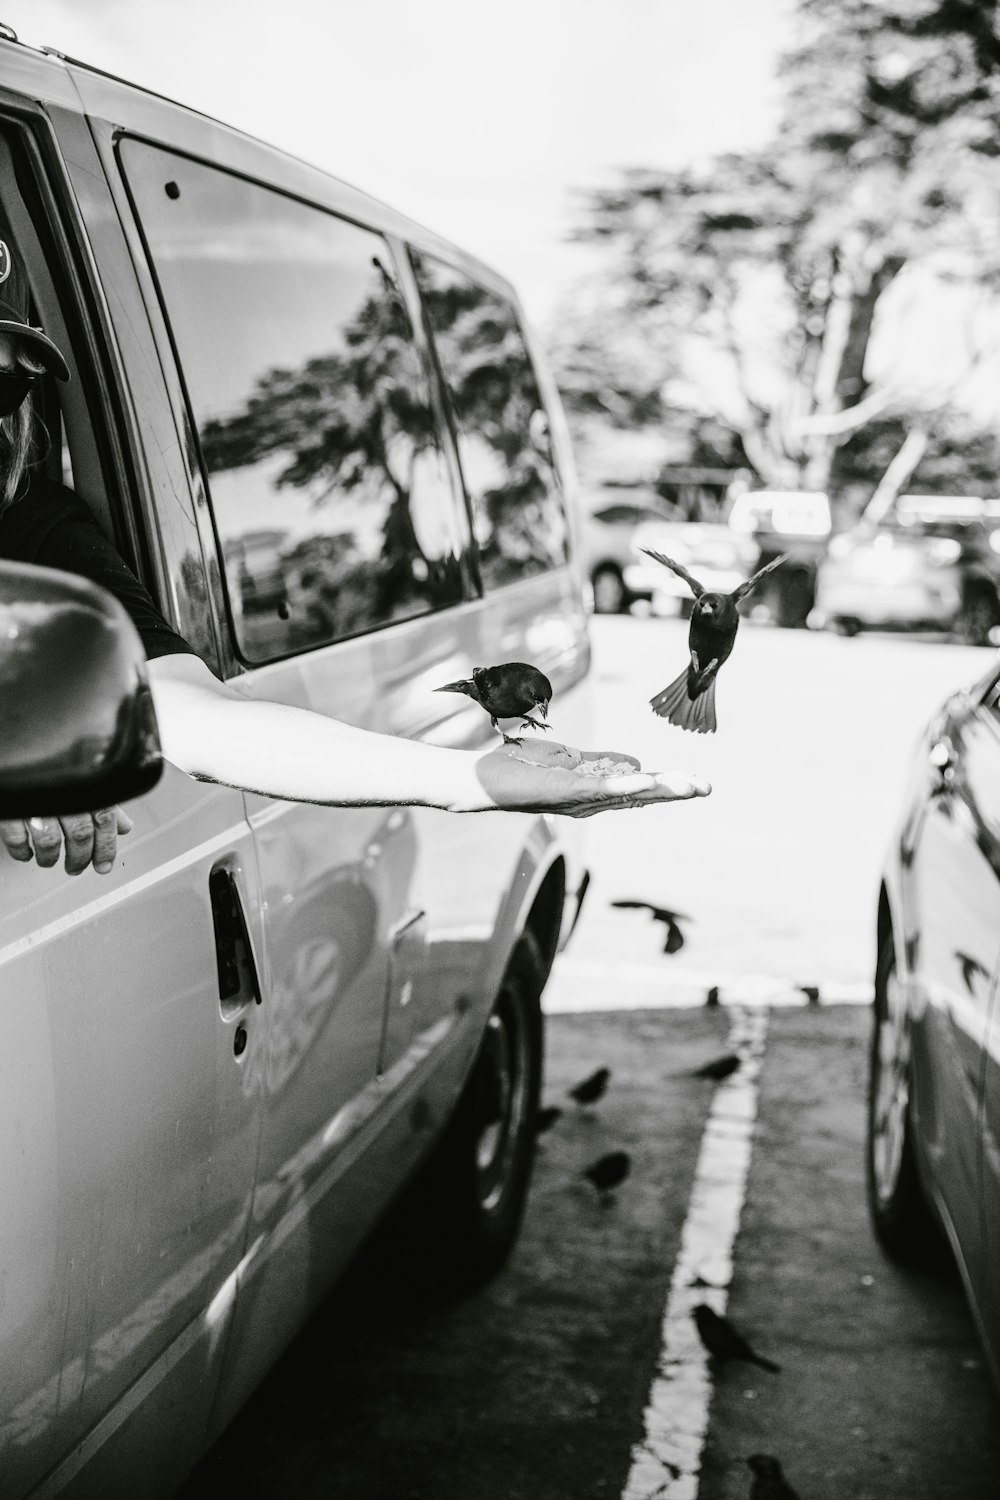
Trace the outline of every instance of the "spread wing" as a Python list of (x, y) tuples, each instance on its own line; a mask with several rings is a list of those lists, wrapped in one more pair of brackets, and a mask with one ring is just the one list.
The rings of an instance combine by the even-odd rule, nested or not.
[(680, 564), (662, 553), (644, 547), (638, 549), (670, 569), (687, 583), (695, 598), (700, 598), (705, 591), (703, 586)]
[(741, 584), (731, 593), (730, 598), (736, 603), (746, 597), (766, 575), (786, 561), (789, 554), (784, 554), (774, 559)]
[(658, 907), (645, 901), (629, 899), (617, 899), (610, 903), (612, 907), (622, 909), (644, 909), (650, 911), (655, 919), (666, 922), (676, 920), (690, 920), (684, 914), (667, 909)]

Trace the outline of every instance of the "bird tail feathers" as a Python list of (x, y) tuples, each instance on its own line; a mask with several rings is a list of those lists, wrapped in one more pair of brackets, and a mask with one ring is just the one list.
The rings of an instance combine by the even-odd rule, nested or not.
[(685, 668), (668, 686), (650, 700), (654, 713), (683, 729), (696, 733), (713, 733), (718, 729), (715, 708), (715, 683), (714, 676), (705, 689), (693, 698), (688, 695), (689, 668)]

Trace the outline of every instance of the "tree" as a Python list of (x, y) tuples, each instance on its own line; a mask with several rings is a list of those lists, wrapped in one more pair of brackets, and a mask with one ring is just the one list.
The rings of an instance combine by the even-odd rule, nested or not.
[[(945, 288), (994, 297), (1000, 289), (1000, 221), (995, 211), (1000, 143), (1000, 62), (994, 4), (960, 0), (798, 0), (796, 44), (782, 62), (784, 105), (780, 129), (766, 150), (717, 157), (704, 169), (626, 171), (615, 186), (589, 194), (577, 235), (610, 251), (609, 286), (634, 319), (670, 325), (689, 389), (698, 389), (703, 407), (730, 422), (765, 483), (841, 490), (851, 437), (876, 418), (893, 415), (907, 426), (929, 421), (961, 393), (891, 367), (871, 384), (872, 336), (908, 290), (930, 297)], [(969, 369), (988, 356), (976, 330), (966, 357)]]

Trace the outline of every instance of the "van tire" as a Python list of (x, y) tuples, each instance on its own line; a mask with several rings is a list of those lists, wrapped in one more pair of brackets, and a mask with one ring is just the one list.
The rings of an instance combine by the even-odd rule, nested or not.
[(541, 1089), (543, 1058), (543, 1027), (540, 998), (547, 971), (538, 942), (532, 932), (525, 930), (514, 947), (470, 1073), (455, 1110), (425, 1170), (422, 1204), (440, 1253), (439, 1268), (459, 1290), (474, 1290), (495, 1275), (506, 1261), (518, 1237), (534, 1163), (535, 1123)]

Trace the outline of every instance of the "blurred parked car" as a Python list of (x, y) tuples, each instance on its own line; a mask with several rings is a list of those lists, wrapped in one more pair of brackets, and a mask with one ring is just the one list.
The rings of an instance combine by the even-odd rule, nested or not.
[(606, 484), (583, 489), (581, 496), (581, 525), (583, 561), (592, 587), (594, 613), (611, 614), (624, 612), (637, 599), (650, 599), (651, 593), (625, 585), (625, 572), (635, 560), (632, 543), (636, 527), (643, 522), (667, 518), (670, 508), (651, 486), (639, 484)]
[(862, 518), (853, 529), (833, 537), (819, 572), (816, 601), (809, 624), (853, 634), (864, 628), (925, 628), (953, 631), (970, 644), (986, 644), (1000, 620), (1000, 503), (977, 497), (900, 496), (886, 515), (875, 522)]
[(686, 568), (708, 590), (731, 592), (753, 572), (760, 556), (756, 542), (720, 522), (674, 521), (651, 520), (642, 523), (634, 530), (632, 562), (624, 569), (625, 586), (636, 596), (650, 598), (655, 612), (688, 613), (692, 602), (691, 592), (683, 580), (661, 564), (643, 555), (640, 549), (645, 548), (666, 554)]
[(788, 561), (765, 580), (758, 597), (760, 601), (770, 605), (772, 615), (780, 626), (794, 628), (804, 627), (814, 606), (818, 567), (826, 552), (831, 530), (831, 514), (828, 497), (823, 491), (745, 491), (733, 499), (729, 515), (729, 526), (752, 537), (759, 549), (759, 567), (785, 553)]
[(868, 1198), (876, 1235), (893, 1259), (933, 1263), (942, 1228), (954, 1253), (995, 1378), (1000, 1383), (1000, 925), (1000, 669), (994, 661), (989, 673), (974, 689), (956, 693), (933, 719), (918, 749), (901, 819), (887, 858), (879, 898), (867, 1141)]

